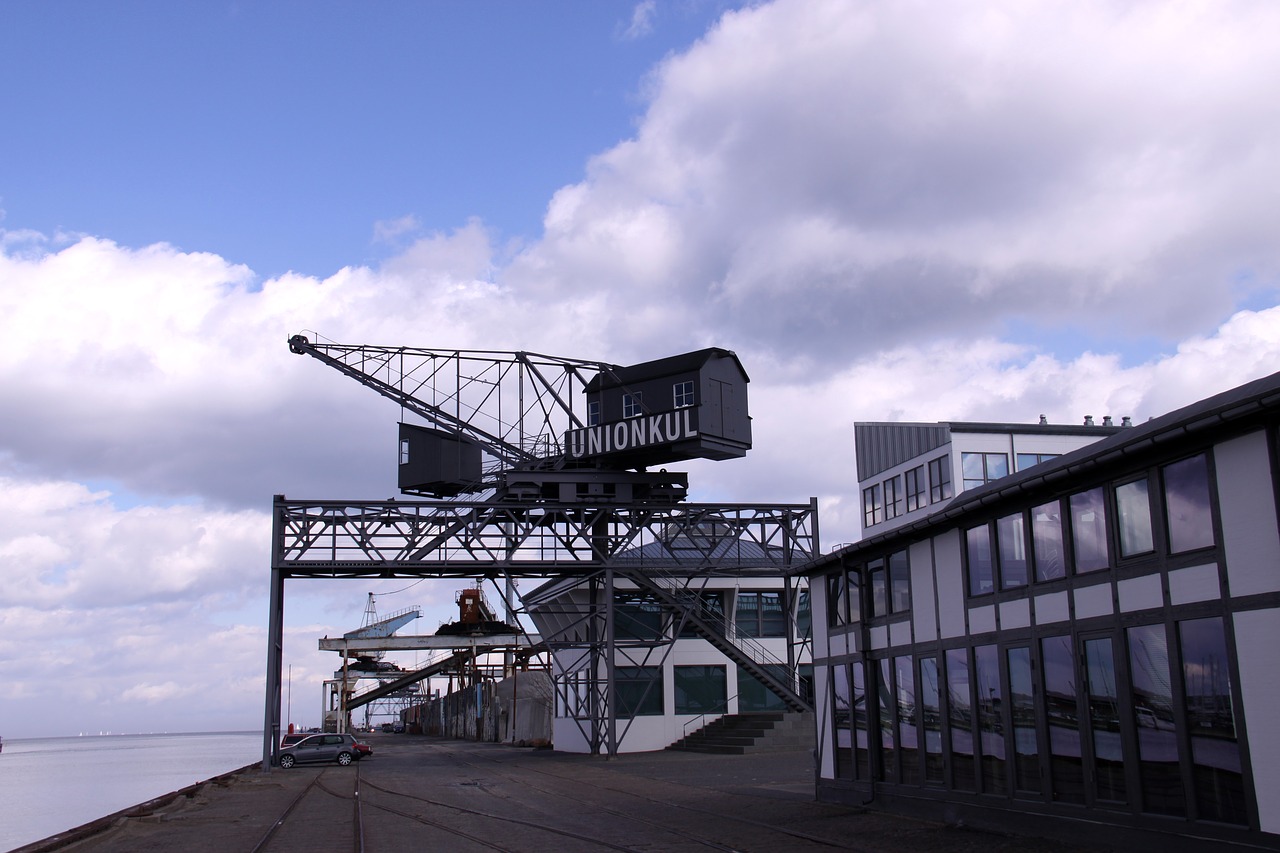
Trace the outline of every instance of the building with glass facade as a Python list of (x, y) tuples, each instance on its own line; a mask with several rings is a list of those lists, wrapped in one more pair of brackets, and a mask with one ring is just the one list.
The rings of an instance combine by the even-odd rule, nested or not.
[[(1139, 425), (1116, 430), (1086, 446), (958, 492), (953, 499), (820, 559), (806, 570), (813, 599), (819, 798), (988, 826), (1167, 849), (1220, 849), (1234, 843), (1280, 849), (1280, 701), (1280, 677), (1270, 668), (1280, 647), (1280, 523), (1277, 516), (1280, 373)], [(916, 457), (927, 467), (932, 448)]]
[[(550, 648), (556, 688), (552, 741), (558, 751), (584, 753), (602, 750), (603, 744), (593, 744), (592, 723), (601, 715), (594, 703), (608, 701), (602, 693), (612, 669), (618, 753), (662, 750), (722, 716), (788, 710), (785, 701), (682, 618), (680, 614), (634, 583), (619, 579), (612, 597), (613, 641), (605, 646), (593, 634), (591, 615), (603, 612), (598, 600), (603, 591), (584, 578), (561, 578), (522, 596), (543, 641)], [(813, 695), (809, 645), (810, 615), (808, 589), (779, 579), (722, 577), (695, 580), (681, 590), (683, 596), (696, 596), (701, 619), (712, 624), (740, 655), (746, 655), (775, 678), (794, 685), (807, 700)]]
[(1118, 427), (1108, 415), (1098, 424), (1090, 415), (1079, 425), (1048, 424), (1043, 417), (1038, 424), (954, 422), (928, 423), (855, 423), (855, 450), (861, 500), (863, 536), (882, 533), (924, 517), (964, 492), (1091, 444), (1131, 425), (1126, 417)]

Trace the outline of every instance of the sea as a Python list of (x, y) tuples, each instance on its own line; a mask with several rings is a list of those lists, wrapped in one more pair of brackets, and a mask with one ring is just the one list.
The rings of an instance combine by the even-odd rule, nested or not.
[(4, 739), (0, 759), (0, 851), (10, 851), (199, 782), (262, 761), (262, 732), (230, 732), (224, 733), (105, 735), (54, 738)]

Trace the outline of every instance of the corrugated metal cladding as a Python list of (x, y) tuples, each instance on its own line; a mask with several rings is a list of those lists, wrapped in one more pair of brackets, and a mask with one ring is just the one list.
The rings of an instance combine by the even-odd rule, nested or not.
[(907, 460), (942, 446), (950, 442), (950, 427), (946, 424), (875, 423), (855, 423), (855, 442), (858, 479), (863, 481)]

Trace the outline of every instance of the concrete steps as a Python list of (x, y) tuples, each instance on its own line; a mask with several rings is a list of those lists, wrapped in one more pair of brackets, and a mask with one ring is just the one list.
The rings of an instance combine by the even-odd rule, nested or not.
[(814, 717), (813, 712), (761, 712), (722, 716), (667, 747), (668, 750), (716, 754), (740, 754), (812, 748), (815, 742)]

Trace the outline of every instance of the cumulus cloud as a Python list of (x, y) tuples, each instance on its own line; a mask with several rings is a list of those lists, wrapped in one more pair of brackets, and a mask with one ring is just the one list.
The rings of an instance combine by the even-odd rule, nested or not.
[(749, 334), (757, 344), (790, 354), (812, 348), (846, 358), (893, 345), (907, 329), (924, 338), (963, 326), (969, 335), (994, 333), (1011, 318), (1046, 319), (1172, 340), (1231, 312), (1243, 272), (1274, 292), (1278, 261), (1275, 218), (1266, 215), (1280, 177), (1279, 115), (1255, 106), (1267, 102), (1266, 82), (1280, 74), (1280, 59), (1257, 34), (1279, 30), (1280, 11), (1267, 4), (988, 3), (981, 6), (783, 1), (727, 14), (697, 47), (669, 59), (652, 75), (650, 104), (636, 136), (593, 159), (584, 182), (561, 190), (547, 207), (546, 236), (527, 260), (588, 288), (610, 270), (620, 289), (612, 336), (628, 341), (656, 333), (653, 324), (631, 322), (653, 299)]
[[(1280, 362), (1280, 308), (1276, 308), (1280, 118), (1265, 87), (1280, 74), (1274, 43), (1280, 8), (1264, 3), (997, 2), (971, 6), (779, 0), (729, 13), (697, 43), (654, 68), (635, 135), (591, 159), (581, 180), (550, 197), (539, 239), (506, 243), (479, 220), (426, 227), (412, 215), (373, 225), (375, 236), (399, 248), (384, 264), (262, 280), (235, 260), (160, 244), (132, 248), (103, 237), (0, 230), (0, 400), (0, 562), (6, 577), (0, 615), (0, 715), (73, 702), (123, 720), (144, 701), (152, 721), (202, 708), (200, 729), (260, 722), (271, 495), (357, 499), (394, 495), (396, 406), (312, 360), (289, 354), (285, 340), (296, 331), (347, 343), (532, 351), (627, 364), (715, 344), (736, 350), (751, 377), (754, 448), (744, 460), (689, 465), (693, 500), (819, 502), (828, 546), (859, 535), (852, 429), (858, 420), (1077, 421), (1086, 414), (1145, 419), (1274, 370)], [(286, 637), (296, 685), (313, 695), (337, 664), (314, 650), (317, 636), (357, 628), (365, 591), (390, 591), (388, 584), (307, 583), (290, 587)], [(405, 593), (427, 608), (427, 633), (449, 615), (451, 589), (426, 584)], [(1148, 341), (1137, 355), (1097, 345), (1101, 339)], [(1051, 349), (1036, 342), (1045, 329), (1068, 340)], [(31, 673), (63, 673), (56, 688)], [(635, 22), (655, 13), (642, 2)]]

